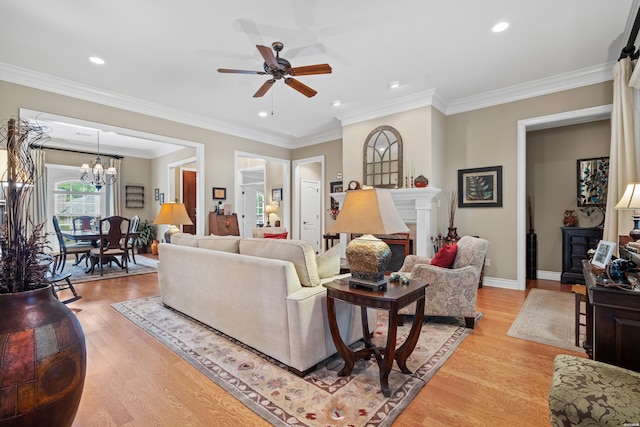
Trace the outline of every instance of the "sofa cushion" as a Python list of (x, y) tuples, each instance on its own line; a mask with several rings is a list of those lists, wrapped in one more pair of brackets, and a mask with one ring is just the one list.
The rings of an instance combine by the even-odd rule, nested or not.
[(446, 244), (441, 247), (431, 261), (431, 265), (433, 265), (445, 268), (450, 268), (454, 262), (457, 252), (457, 246), (454, 242), (454, 244)]
[(318, 255), (316, 259), (317, 265), (318, 275), (320, 279), (324, 279), (338, 275), (340, 272), (340, 264), (341, 246), (337, 244), (330, 249)]
[(288, 235), (288, 232), (283, 232), (285, 233), (279, 233), (275, 234), (269, 233), (264, 233), (264, 238), (281, 239), (286, 239)]
[(172, 235), (171, 238), (171, 244), (194, 247), (198, 247), (198, 237), (189, 233), (184, 233), (180, 232)]
[(253, 238), (245, 238), (240, 241), (240, 254), (287, 261), (293, 263), (300, 281), (303, 286), (317, 286), (321, 283), (318, 274), (314, 247), (308, 241)]
[(215, 250), (233, 253), (239, 253), (239, 244), (242, 237), (238, 236), (227, 236), (209, 235), (211, 236), (201, 237), (197, 239), (198, 247), (206, 249)]

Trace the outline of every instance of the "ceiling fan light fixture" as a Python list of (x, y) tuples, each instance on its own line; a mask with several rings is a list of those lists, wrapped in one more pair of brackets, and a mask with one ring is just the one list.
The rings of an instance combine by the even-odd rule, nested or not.
[(258, 116), (263, 118), (268, 116), (268, 113), (264, 111), (260, 111), (258, 114)]
[(500, 22), (493, 26), (492, 31), (497, 33), (500, 32), (504, 31), (509, 27), (509, 23), (505, 22)]

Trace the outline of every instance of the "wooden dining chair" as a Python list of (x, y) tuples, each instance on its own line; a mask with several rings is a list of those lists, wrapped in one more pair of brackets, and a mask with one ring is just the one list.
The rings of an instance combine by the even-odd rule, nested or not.
[(70, 290), (73, 296), (72, 297), (61, 301), (64, 305), (82, 298), (75, 289), (70, 279), (71, 275), (71, 272), (63, 273), (57, 272), (57, 267), (61, 260), (61, 253), (53, 254), (47, 254), (43, 253), (38, 256), (39, 264), (44, 265), (47, 267), (45, 278), (52, 286), (51, 290), (54, 296), (58, 299), (60, 299), (58, 293), (64, 290)]
[[(99, 263), (101, 276), (103, 276), (103, 270), (104, 264), (114, 262), (128, 273), (128, 248), (129, 242), (130, 220), (127, 218), (119, 216), (113, 216), (104, 218), (99, 221), (99, 231), (100, 239), (98, 243), (98, 247), (91, 250), (92, 264), (91, 272)], [(119, 256), (121, 261), (117, 260)]]
[(72, 222), (74, 231), (77, 231), (92, 230), (92, 224), (91, 224), (95, 219), (94, 217), (90, 216), (80, 216), (78, 217), (74, 217)]
[[(135, 248), (136, 238), (131, 237), (133, 238), (129, 238), (128, 244), (128, 248), (131, 254), (131, 257), (135, 265), (137, 263), (135, 259)], [(131, 219), (130, 232), (134, 233), (138, 231), (138, 227), (140, 222), (140, 218), (138, 215), (134, 215)]]
[(53, 221), (54, 229), (58, 240), (59, 248), (60, 260), (57, 264), (58, 270), (62, 272), (66, 264), (66, 259), (69, 254), (75, 255), (76, 260), (75, 265), (79, 264), (84, 259), (88, 266), (89, 253), (93, 247), (88, 243), (80, 243), (70, 244), (66, 242), (61, 232), (58, 218), (54, 214)]

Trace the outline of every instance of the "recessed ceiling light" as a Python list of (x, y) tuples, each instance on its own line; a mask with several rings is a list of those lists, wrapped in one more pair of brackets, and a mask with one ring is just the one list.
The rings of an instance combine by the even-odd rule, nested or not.
[(261, 111), (257, 114), (261, 117), (267, 117), (268, 115), (268, 113), (264, 111)]
[(102, 58), (95, 56), (90, 56), (88, 59), (93, 63), (99, 65), (104, 65), (105, 63), (105, 62)]
[(336, 107), (341, 105), (341, 101), (339, 100), (334, 100), (333, 102), (332, 100), (332, 104), (335, 108)]
[(391, 81), (389, 85), (391, 89), (392, 88), (398, 88), (400, 86), (400, 82), (398, 81)]
[(492, 28), (493, 33), (494, 32), (501, 32), (505, 30), (509, 27), (509, 24), (505, 22), (501, 22), (497, 24)]

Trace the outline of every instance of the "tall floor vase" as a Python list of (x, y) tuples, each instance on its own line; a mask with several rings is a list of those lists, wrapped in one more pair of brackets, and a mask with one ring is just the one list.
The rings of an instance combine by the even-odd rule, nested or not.
[(55, 298), (49, 286), (37, 290), (8, 294), (0, 294), (0, 426), (71, 426), (80, 403), (86, 372), (86, 349), (84, 335), (79, 322), (71, 310)]

